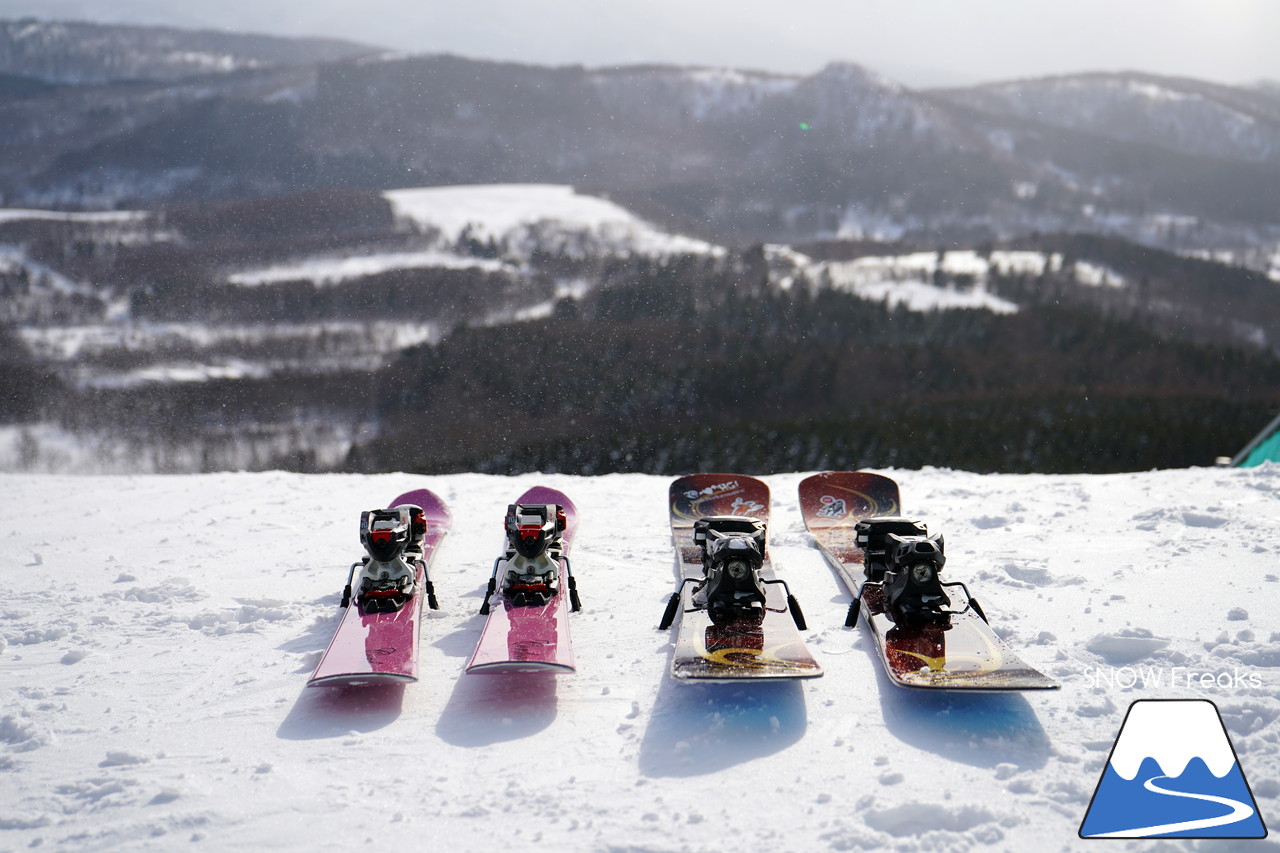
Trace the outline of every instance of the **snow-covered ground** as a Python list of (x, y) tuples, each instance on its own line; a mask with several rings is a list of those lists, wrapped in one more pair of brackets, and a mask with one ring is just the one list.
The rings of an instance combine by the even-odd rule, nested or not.
[(437, 269), (477, 269), (488, 272), (519, 272), (518, 268), (497, 260), (461, 256), (438, 249), (428, 249), (414, 252), (391, 252), (362, 255), (344, 255), (340, 257), (314, 257), (295, 262), (279, 264), (229, 275), (227, 281), (232, 284), (251, 286), (296, 281), (311, 281), (317, 286), (330, 286), (344, 282), (397, 270), (432, 268)]
[(396, 216), (418, 228), (438, 230), (448, 241), (457, 241), (467, 230), (478, 241), (494, 240), (519, 256), (536, 247), (546, 250), (559, 250), (574, 258), (614, 253), (662, 256), (685, 253), (721, 254), (724, 248), (686, 236), (665, 232), (605, 198), (577, 193), (572, 186), (548, 184), (497, 184), (426, 187), (394, 190), (384, 193)]
[[(918, 312), (965, 309), (984, 310), (1000, 314), (1017, 313), (1019, 306), (988, 291), (992, 275), (1038, 277), (1046, 272), (1061, 273), (1064, 268), (1063, 254), (1033, 251), (993, 250), (983, 256), (974, 250), (931, 251), (882, 256), (866, 256), (847, 261), (815, 261), (787, 245), (769, 245), (767, 249), (773, 281), (784, 288), (792, 285), (800, 272), (811, 281), (822, 282), (865, 299)], [(1082, 286), (1121, 288), (1127, 284), (1121, 275), (1103, 266), (1083, 261), (1075, 261), (1067, 272)]]
[[(121, 388), (153, 383), (201, 382), (215, 379), (264, 377), (285, 369), (314, 374), (332, 370), (374, 369), (384, 364), (389, 353), (442, 340), (443, 329), (440, 323), (405, 321), (325, 321), (321, 322), (214, 324), (198, 322), (130, 322), (19, 328), (19, 337), (36, 358), (59, 367), (64, 377), (79, 387)], [(141, 357), (142, 365), (127, 368), (103, 367), (100, 362), (113, 355)], [(0, 437), (0, 470), (5, 470), (5, 443)]]
[[(1200, 469), (1103, 476), (983, 476), (946, 470), (895, 471), (907, 509), (947, 535), (947, 573), (975, 589), (998, 631), (1029, 661), (1062, 681), (1058, 692), (960, 697), (900, 691), (882, 677), (867, 633), (841, 628), (849, 596), (807, 539), (794, 497), (801, 474), (771, 475), (773, 559), (803, 603), (825, 678), (786, 685), (687, 686), (668, 680), (669, 635), (654, 629), (675, 579), (666, 515), (667, 478), (638, 475), (598, 477), (236, 474), (120, 477), (0, 475), (0, 574), (0, 850), (493, 850), (1066, 850), (1088, 846), (1075, 836), (1128, 706), (1136, 698), (1209, 698), (1217, 703), (1265, 820), (1280, 813), (1280, 466), (1249, 469)], [(445, 497), (457, 521), (434, 566), (442, 610), (424, 617), (421, 681), (405, 688), (309, 690), (303, 686), (337, 623), (339, 590), (358, 552), (358, 513), (422, 485)], [(504, 505), (537, 481), (565, 489), (581, 510), (575, 565), (586, 608), (572, 622), (580, 672), (568, 677), (463, 676), (462, 668), (482, 628), (475, 611), (500, 541)], [(1160, 849), (1236, 850), (1222, 843), (1179, 841)], [(1276, 849), (1275, 842), (1248, 842), (1241, 850)]]

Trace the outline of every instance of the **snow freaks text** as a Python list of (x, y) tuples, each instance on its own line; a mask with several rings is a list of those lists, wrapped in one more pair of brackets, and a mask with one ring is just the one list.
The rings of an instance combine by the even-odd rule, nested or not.
[(1209, 690), (1241, 690), (1262, 687), (1262, 680), (1259, 674), (1242, 670), (1234, 666), (1231, 671), (1204, 671), (1181, 667), (1131, 666), (1088, 666), (1081, 671), (1081, 677), (1089, 687), (1102, 687), (1126, 689), (1140, 687), (1145, 689), (1194, 688)]

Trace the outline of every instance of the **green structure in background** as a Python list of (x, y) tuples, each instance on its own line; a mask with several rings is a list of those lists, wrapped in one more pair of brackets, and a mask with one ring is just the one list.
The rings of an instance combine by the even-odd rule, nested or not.
[(1255, 437), (1242, 451), (1235, 456), (1231, 463), (1232, 467), (1247, 467), (1256, 466), (1268, 461), (1280, 463), (1280, 416), (1278, 416)]

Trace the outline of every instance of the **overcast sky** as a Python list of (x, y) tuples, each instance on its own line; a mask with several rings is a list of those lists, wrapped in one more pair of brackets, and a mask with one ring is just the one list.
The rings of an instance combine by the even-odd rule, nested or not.
[(717, 66), (807, 74), (835, 61), (855, 62), (911, 86), (961, 84), (1091, 70), (1137, 70), (1233, 83), (1280, 80), (1280, 0), (773, 0), (278, 0), (0, 0), (0, 18), (35, 17), (157, 24), (297, 35), (334, 36), (415, 53), (440, 52), (541, 64), (603, 66), (652, 62)]

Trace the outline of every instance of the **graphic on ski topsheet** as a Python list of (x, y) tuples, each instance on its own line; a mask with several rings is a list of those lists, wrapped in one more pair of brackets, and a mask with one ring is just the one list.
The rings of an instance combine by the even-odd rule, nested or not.
[(1215, 703), (1208, 700), (1136, 700), (1130, 706), (1079, 831), (1081, 838), (1265, 838), (1267, 831)]
[(669, 488), (669, 506), (672, 535), (679, 563), (680, 585), (669, 601), (659, 627), (666, 630), (678, 617), (679, 623), (670, 669), (672, 676), (680, 681), (728, 681), (742, 679), (790, 679), (820, 677), (822, 669), (806, 647), (800, 633), (804, 617), (785, 583), (776, 577), (767, 548), (770, 497), (768, 486), (758, 479), (735, 474), (696, 474), (676, 479)]

